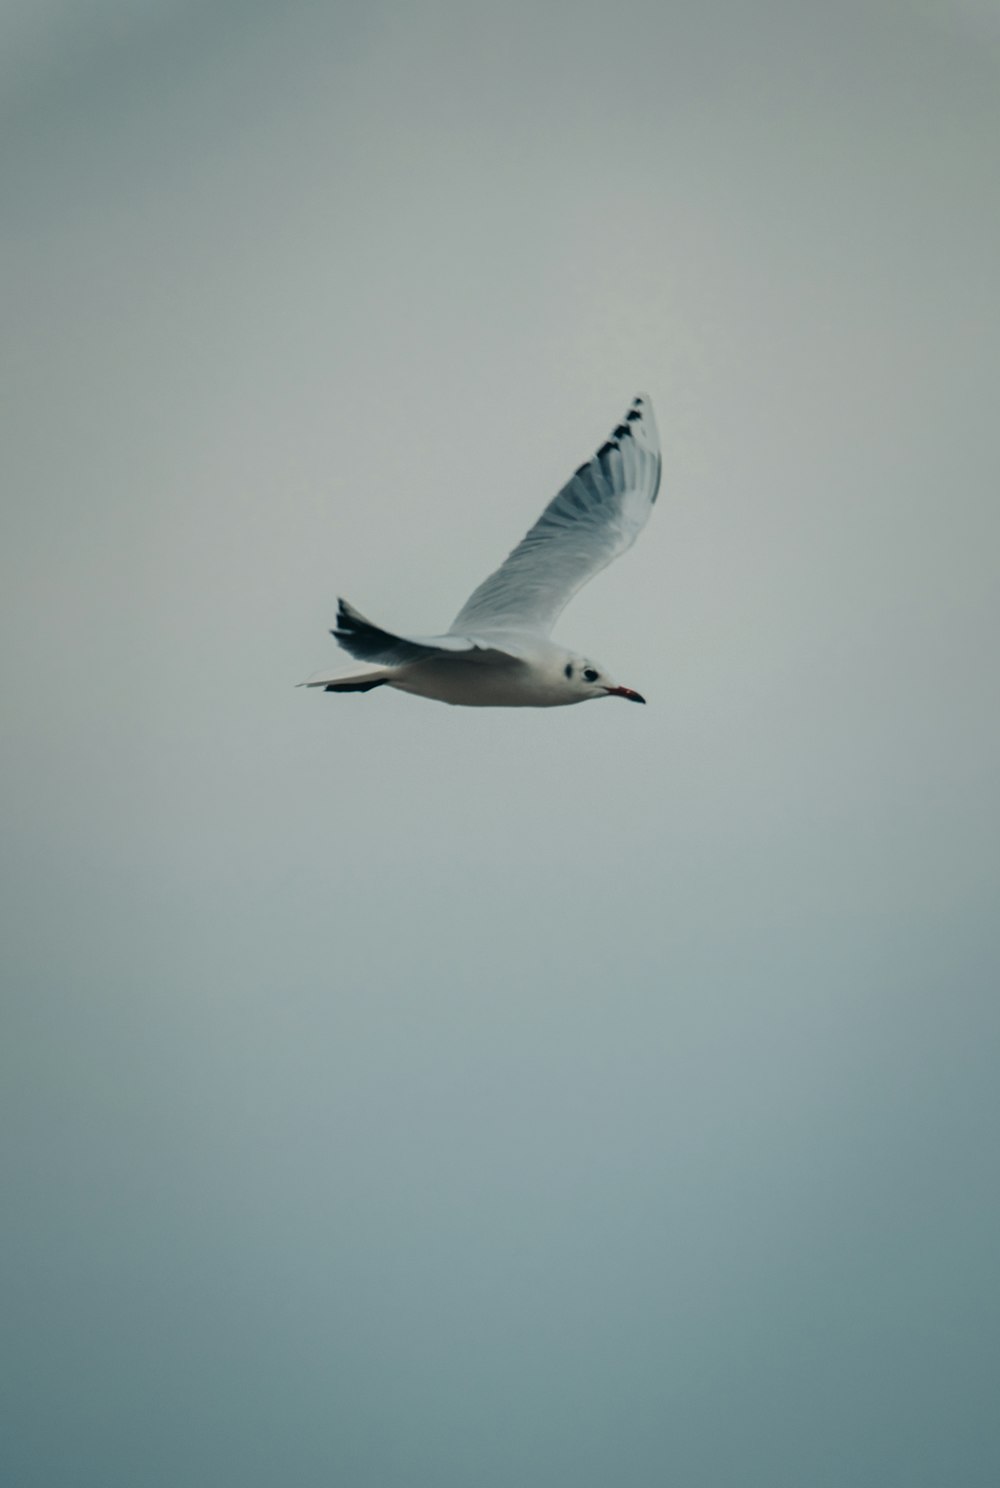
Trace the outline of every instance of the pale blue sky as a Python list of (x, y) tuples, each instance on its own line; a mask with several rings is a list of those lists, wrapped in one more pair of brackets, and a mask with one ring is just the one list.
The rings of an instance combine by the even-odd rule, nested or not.
[[(999, 1477), (997, 1104), (1000, 697), (997, 689), (1000, 27), (983, 3), (427, 4), (21, 3), (6, 6), (0, 75), (4, 258), (4, 888), (7, 1447), (16, 1488), (398, 1488), (993, 1488)], [(395, 694), (319, 697), (292, 685), (339, 655), (327, 634), (339, 592), (389, 627), (432, 632), (448, 620), (642, 387), (653, 394), (666, 453), (662, 498), (637, 548), (578, 597), (557, 632), (649, 700), (533, 713), (456, 710)]]

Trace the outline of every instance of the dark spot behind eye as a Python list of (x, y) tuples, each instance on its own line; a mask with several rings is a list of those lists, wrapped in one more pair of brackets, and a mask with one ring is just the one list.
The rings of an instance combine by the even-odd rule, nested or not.
[(564, 669), (564, 674), (568, 679), (572, 679), (573, 675), (573, 666), (571, 663), (567, 663)]

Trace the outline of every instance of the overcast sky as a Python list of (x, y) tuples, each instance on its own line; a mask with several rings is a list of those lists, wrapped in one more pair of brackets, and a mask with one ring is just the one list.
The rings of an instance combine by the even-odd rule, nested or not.
[[(2, 547), (5, 1026), (7, 1482), (20, 1488), (221, 1488), (993, 1488), (1000, 1479), (998, 1190), (1000, 323), (1000, 20), (993, 0), (407, 3), (378, 0), (7, 0), (0, 48), (5, 492)], [(577, 598), (556, 632), (649, 701), (536, 711), (454, 709), (392, 692), (326, 697), (292, 685), (341, 657), (328, 633), (340, 592), (389, 629), (438, 631), (643, 389), (653, 396), (665, 449), (662, 495), (639, 545)]]

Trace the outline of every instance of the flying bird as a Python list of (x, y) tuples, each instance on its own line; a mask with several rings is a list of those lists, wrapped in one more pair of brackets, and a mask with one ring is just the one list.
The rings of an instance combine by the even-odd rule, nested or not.
[(465, 706), (542, 707), (566, 705), (611, 695), (644, 704), (641, 694), (616, 683), (598, 663), (549, 639), (553, 625), (572, 597), (596, 574), (632, 545), (648, 519), (660, 485), (661, 455), (650, 399), (640, 394), (593, 458), (579, 467), (503, 564), (474, 590), (445, 635), (406, 637), (381, 629), (341, 598), (333, 636), (354, 659), (371, 664), (373, 669), (351, 675), (316, 674), (304, 685), (335, 693), (366, 692), (385, 685), (428, 698)]

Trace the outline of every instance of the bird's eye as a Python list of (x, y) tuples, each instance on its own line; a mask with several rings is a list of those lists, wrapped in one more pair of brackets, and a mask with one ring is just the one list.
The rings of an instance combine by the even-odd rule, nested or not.
[(589, 667), (584, 669), (583, 674), (584, 679), (589, 683), (597, 682), (599, 674), (595, 669)]

